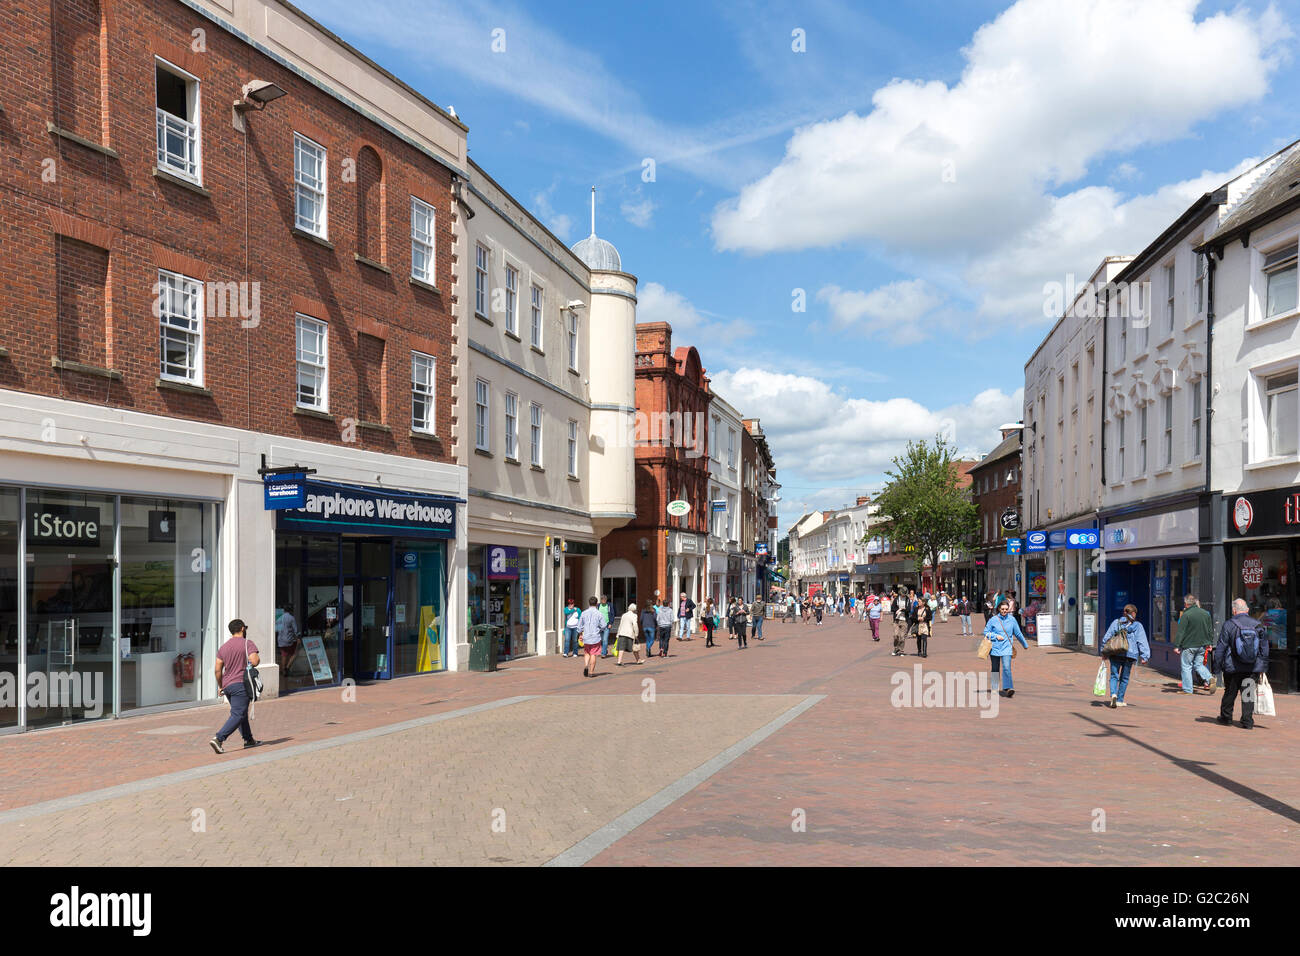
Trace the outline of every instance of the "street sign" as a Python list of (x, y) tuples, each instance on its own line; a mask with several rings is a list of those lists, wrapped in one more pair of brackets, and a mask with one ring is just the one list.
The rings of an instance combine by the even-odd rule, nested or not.
[(1022, 552), (1022, 539), (1018, 538), (1009, 538), (1006, 542), (1006, 553), (1009, 555), (1020, 555)]

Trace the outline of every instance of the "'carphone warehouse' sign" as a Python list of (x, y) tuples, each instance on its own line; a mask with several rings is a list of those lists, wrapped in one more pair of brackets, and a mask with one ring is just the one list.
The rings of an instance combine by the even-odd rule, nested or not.
[(450, 538), (455, 536), (456, 500), (432, 495), (369, 487), (348, 486), (306, 480), (303, 508), (278, 510), (278, 529), (283, 530), (377, 533), (390, 532), (404, 536)]

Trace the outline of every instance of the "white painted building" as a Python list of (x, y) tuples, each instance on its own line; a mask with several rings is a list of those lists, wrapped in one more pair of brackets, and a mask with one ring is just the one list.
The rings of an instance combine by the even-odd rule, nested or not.
[(724, 609), (733, 596), (743, 595), (743, 562), (741, 545), (742, 523), (741, 451), (743, 423), (740, 413), (721, 396), (714, 392), (709, 412), (709, 488), (710, 516), (707, 540), (707, 593)]
[(602, 589), (599, 540), (634, 516), (632, 443), (626, 439), (635, 413), (633, 379), (636, 279), (624, 273), (612, 246), (594, 236), (569, 249), (472, 161), (459, 197), (457, 310), (466, 335), (459, 363), (460, 458), (467, 469), (470, 500), (466, 576), (471, 623), (496, 626), (502, 655), (554, 654), (560, 650), (561, 610), (568, 595), (583, 604)]

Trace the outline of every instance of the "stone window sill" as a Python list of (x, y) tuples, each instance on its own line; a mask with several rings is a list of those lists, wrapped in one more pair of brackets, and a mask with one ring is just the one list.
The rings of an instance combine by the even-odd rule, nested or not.
[(116, 381), (121, 381), (123, 376), (120, 370), (108, 369), (60, 359), (54, 355), (51, 359), (51, 368), (62, 371), (67, 371), (105, 378)]
[(1300, 462), (1300, 456), (1294, 455), (1289, 456), (1282, 456), (1265, 459), (1260, 461), (1247, 463), (1243, 466), (1244, 470), (1251, 471), (1261, 470), (1281, 466), (1289, 466), (1293, 467)]
[(409, 437), (413, 439), (420, 439), (433, 442), (441, 443), (441, 438), (435, 433), (416, 430), (412, 428), (409, 432)]
[(530, 468), (533, 471), (541, 473), (545, 473), (545, 469), (543, 466), (535, 465), (531, 465)]
[(505, 334), (507, 337), (519, 342), (523, 342), (521, 338), (518, 334), (507, 329), (505, 330)]
[(354, 260), (360, 264), (388, 275), (391, 275), (391, 271), (388, 267), (377, 261), (368, 258), (358, 253), (354, 253)]
[(474, 448), (475, 454), (489, 458), (493, 458), (495, 456), (490, 451), (480, 448)]
[(208, 388), (187, 383), (158, 378), (155, 384), (158, 389), (168, 391), (209, 398), (213, 397), (212, 391)]
[(385, 432), (391, 435), (393, 428), (385, 424), (361, 421), (356, 422), (358, 428), (365, 430)]
[(1245, 330), (1249, 332), (1262, 328), (1294, 319), (1300, 315), (1300, 310), (1292, 310), (1292, 311), (1261, 319), (1246, 325)]
[(410, 285), (431, 292), (440, 294), (440, 290), (433, 284), (411, 276), (408, 281)]
[(205, 198), (211, 198), (211, 192), (195, 182), (154, 166), (152, 170), (152, 176), (182, 188), (187, 189)]
[(511, 464), (517, 466), (521, 465), (521, 461), (517, 458), (506, 456), (504, 459), (506, 463)]
[(334, 415), (320, 410), (298, 406), (295, 406), (293, 413), (298, 416), (317, 419), (331, 422), (335, 421)]
[(47, 131), (57, 137), (84, 147), (116, 160), (120, 158), (118, 152), (107, 146), (102, 145), (57, 126), (51, 121), (47, 121)]
[(490, 326), (494, 326), (495, 324), (489, 317), (479, 312), (474, 312), (474, 317), (484, 322)]
[(544, 356), (545, 352), (542, 349), (535, 345), (531, 345), (530, 349), (537, 354)]

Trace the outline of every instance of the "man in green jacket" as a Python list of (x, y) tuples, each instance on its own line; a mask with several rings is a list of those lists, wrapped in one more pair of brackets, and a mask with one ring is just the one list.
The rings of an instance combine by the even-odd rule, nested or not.
[(1209, 613), (1201, 607), (1197, 596), (1189, 593), (1184, 596), (1185, 608), (1179, 619), (1175, 646), (1180, 650), (1182, 693), (1193, 694), (1193, 670), (1201, 677), (1209, 691), (1213, 692), (1216, 686), (1214, 678), (1202, 661), (1205, 648), (1214, 644), (1212, 619)]

